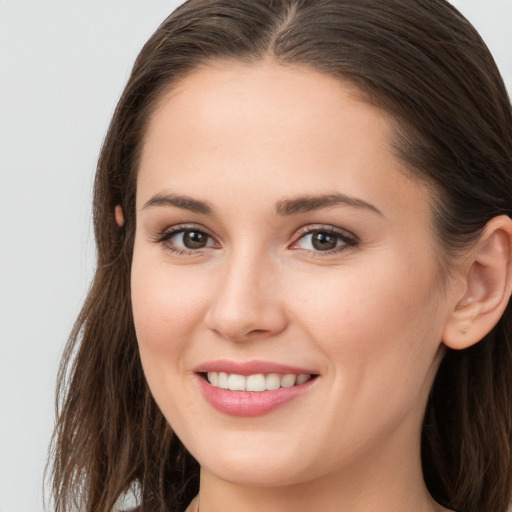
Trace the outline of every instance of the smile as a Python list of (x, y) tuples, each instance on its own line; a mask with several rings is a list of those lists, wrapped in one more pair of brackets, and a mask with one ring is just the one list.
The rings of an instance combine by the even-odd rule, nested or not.
[(252, 417), (265, 415), (311, 392), (317, 385), (320, 375), (306, 368), (300, 368), (275, 363), (256, 361), (241, 363), (221, 360), (200, 365), (195, 371), (196, 381), (203, 396), (207, 403), (219, 412), (229, 416), (246, 417)]
[(289, 374), (282, 375), (275, 373), (266, 374), (260, 373), (246, 376), (237, 374), (229, 374), (225, 372), (220, 372), (212, 371), (207, 373), (207, 381), (214, 387), (234, 391), (239, 391), (260, 392), (276, 390), (280, 388), (288, 388), (301, 385), (312, 379), (312, 374), (299, 374), (301, 375)]

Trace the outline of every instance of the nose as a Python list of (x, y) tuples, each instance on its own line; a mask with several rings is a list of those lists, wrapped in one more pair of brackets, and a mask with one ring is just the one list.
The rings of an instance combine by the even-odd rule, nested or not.
[(265, 262), (264, 258), (248, 258), (241, 255), (226, 262), (224, 270), (218, 277), (218, 285), (209, 309), (206, 314), (205, 321), (207, 327), (226, 339), (233, 341), (240, 342), (273, 336), (283, 331), (287, 324), (287, 317), (279, 287), (278, 273), (271, 263)]

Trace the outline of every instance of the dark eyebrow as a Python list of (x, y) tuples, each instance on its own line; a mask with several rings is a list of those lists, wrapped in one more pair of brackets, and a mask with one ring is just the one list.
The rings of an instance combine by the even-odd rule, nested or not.
[[(321, 209), (342, 204), (358, 208), (365, 208), (378, 214), (383, 215), (375, 206), (363, 200), (337, 193), (318, 196), (301, 196), (294, 198), (280, 200), (276, 204), (276, 214), (284, 216)], [(208, 203), (185, 196), (170, 194), (163, 194), (159, 193), (152, 197), (143, 205), (143, 209), (159, 206), (172, 206), (188, 210), (197, 213), (208, 215), (213, 215), (213, 209)]]
[(367, 209), (382, 216), (382, 212), (377, 208), (371, 204), (361, 199), (350, 197), (339, 193), (334, 194), (329, 194), (318, 196), (300, 196), (296, 198), (286, 199), (280, 200), (276, 205), (276, 212), (280, 215), (290, 215), (298, 213), (307, 212), (328, 207), (342, 204), (354, 207)]
[(207, 215), (212, 215), (213, 211), (212, 207), (208, 203), (185, 196), (181, 196), (172, 194), (163, 194), (159, 193), (150, 198), (143, 206), (142, 209), (158, 206), (172, 206), (191, 211), (197, 213)]

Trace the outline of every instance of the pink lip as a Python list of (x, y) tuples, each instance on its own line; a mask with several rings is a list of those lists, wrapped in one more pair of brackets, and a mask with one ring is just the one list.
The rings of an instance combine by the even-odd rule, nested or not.
[(225, 372), (231, 374), (236, 374), (245, 376), (250, 375), (263, 373), (264, 374), (274, 373), (285, 374), (293, 374), (297, 375), (304, 374), (309, 374), (313, 375), (319, 373), (314, 370), (286, 365), (277, 363), (261, 361), (256, 360), (247, 362), (237, 362), (225, 360), (217, 360), (202, 364), (194, 370), (197, 373), (205, 373), (213, 371), (220, 372)]
[(316, 375), (311, 370), (273, 363), (258, 361), (253, 361), (245, 363), (238, 363), (227, 361), (214, 361), (200, 366), (196, 369), (198, 385), (205, 399), (217, 410), (227, 415), (247, 417), (260, 416), (268, 413), (304, 394), (313, 387), (318, 379), (314, 378), (302, 384), (287, 388), (259, 392), (237, 391), (232, 391), (212, 386), (201, 374), (213, 371), (242, 375), (278, 373), (283, 374), (309, 374)]

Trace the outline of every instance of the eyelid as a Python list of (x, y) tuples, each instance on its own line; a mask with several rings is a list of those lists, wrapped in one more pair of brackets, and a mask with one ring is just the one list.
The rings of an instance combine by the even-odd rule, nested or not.
[[(333, 254), (358, 245), (359, 241), (358, 237), (348, 230), (330, 225), (322, 224), (310, 224), (302, 227), (297, 230), (292, 237), (293, 241), (288, 246), (289, 249), (298, 250), (319, 256)], [(202, 254), (206, 250), (218, 248), (220, 245), (217, 239), (207, 228), (200, 224), (192, 223), (186, 223), (169, 226), (150, 237), (152, 242), (163, 245), (168, 250), (176, 254), (191, 255), (197, 255)], [(296, 246), (299, 241), (307, 235), (320, 231), (337, 236), (342, 240), (343, 244), (332, 249), (323, 251), (319, 250), (304, 249)], [(169, 245), (168, 242), (173, 236), (186, 231), (197, 231), (203, 233), (210, 238), (214, 242), (215, 246), (208, 246), (196, 249), (188, 249)]]
[[(330, 225), (322, 224), (309, 224), (298, 229), (293, 236), (293, 241), (289, 246), (290, 249), (306, 251), (307, 252), (315, 253), (315, 255), (326, 255), (335, 253), (345, 249), (348, 247), (354, 247), (358, 245), (360, 241), (358, 237), (348, 230)], [(316, 251), (294, 247), (303, 237), (317, 231), (328, 233), (339, 237), (344, 241), (344, 245), (330, 250), (322, 251)]]
[(166, 245), (172, 237), (182, 232), (189, 231), (195, 231), (203, 233), (214, 241), (215, 245), (219, 245), (217, 238), (211, 234), (209, 230), (202, 225), (193, 223), (186, 223), (184, 224), (180, 224), (169, 226), (151, 236), (151, 241), (158, 244), (162, 244), (165, 248), (171, 252), (179, 254), (200, 254), (204, 251), (213, 248), (211, 247), (207, 247), (196, 249), (190, 249), (178, 247), (173, 247)]

